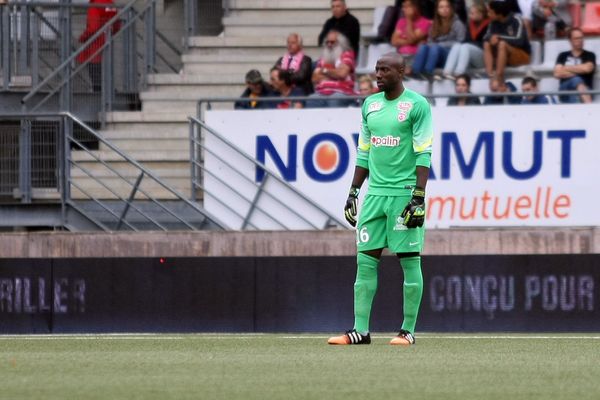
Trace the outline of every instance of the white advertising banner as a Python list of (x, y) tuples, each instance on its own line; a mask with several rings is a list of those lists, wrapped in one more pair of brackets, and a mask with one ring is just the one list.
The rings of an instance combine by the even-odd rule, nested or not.
[[(587, 105), (452, 107), (433, 107), (433, 118), (435, 131), (431, 173), (427, 188), (427, 227), (435, 228), (489, 226), (581, 226), (600, 225), (600, 212), (595, 202), (600, 192), (600, 104)], [(260, 161), (309, 198), (340, 219), (354, 169), (360, 117), (360, 108), (339, 109), (222, 111), (207, 111), (206, 123), (249, 155)], [(259, 169), (248, 168), (246, 178), (258, 183), (265, 178)], [(205, 202), (206, 209), (218, 216), (224, 212), (208, 197)], [(234, 164), (239, 156), (234, 152), (219, 148), (227, 154), (219, 154)], [(216, 159), (207, 153), (204, 164), (209, 171), (216, 166)], [(214, 180), (205, 178), (205, 188), (217, 190)], [(217, 146), (216, 140), (207, 134), (205, 147)]]

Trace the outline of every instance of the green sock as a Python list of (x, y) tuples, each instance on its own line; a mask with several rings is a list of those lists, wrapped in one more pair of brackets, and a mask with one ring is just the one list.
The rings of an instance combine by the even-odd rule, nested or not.
[(403, 297), (403, 304), (404, 320), (401, 328), (414, 334), (418, 313), (423, 291), (423, 280), (421, 270), (421, 256), (416, 256), (414, 257), (405, 257), (400, 259), (400, 263), (403, 269), (404, 274)]
[(361, 333), (365, 333), (369, 332), (369, 322), (372, 304), (377, 288), (377, 269), (379, 260), (366, 254), (359, 252), (357, 256), (357, 271), (356, 280), (354, 286), (354, 306), (355, 322), (354, 329)]

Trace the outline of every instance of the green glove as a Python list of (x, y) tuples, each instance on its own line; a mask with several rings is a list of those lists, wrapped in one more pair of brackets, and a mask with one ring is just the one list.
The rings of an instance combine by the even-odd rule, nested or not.
[(415, 187), (413, 190), (412, 197), (411, 199), (400, 216), (404, 218), (402, 223), (409, 228), (422, 227), (424, 223), (425, 217), (425, 190), (421, 188)]
[(358, 197), (360, 190), (358, 187), (351, 187), (349, 193), (349, 194), (344, 207), (344, 214), (345, 218), (349, 224), (355, 227), (357, 222), (356, 218), (357, 214), (358, 204), (357, 206), (358, 201)]

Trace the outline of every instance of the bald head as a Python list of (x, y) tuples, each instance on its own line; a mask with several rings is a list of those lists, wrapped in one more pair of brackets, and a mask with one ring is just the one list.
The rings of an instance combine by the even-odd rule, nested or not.
[(405, 67), (405, 61), (404, 59), (399, 53), (395, 52), (390, 52), (385, 54), (377, 61), (385, 63), (390, 67), (395, 69), (400, 70), (403, 72)]
[(399, 54), (395, 52), (385, 53), (378, 61), (375, 68), (375, 72), (378, 88), (390, 95), (394, 96), (402, 92), (403, 88), (402, 81), (404, 76), (405, 64), (404, 58)]

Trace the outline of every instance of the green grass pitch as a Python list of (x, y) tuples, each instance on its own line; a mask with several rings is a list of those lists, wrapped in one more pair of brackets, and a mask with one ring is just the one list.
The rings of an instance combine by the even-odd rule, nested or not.
[(549, 335), (479, 334), (430, 334), (417, 335), (417, 345), (407, 348), (387, 345), (391, 335), (376, 334), (369, 346), (327, 346), (326, 335), (233, 335), (206, 334), (176, 335), (66, 335), (44, 336), (0, 336), (0, 399), (303, 399), (411, 399), (442, 399), (446, 400), (485, 399), (600, 399), (600, 335), (584, 334)]

